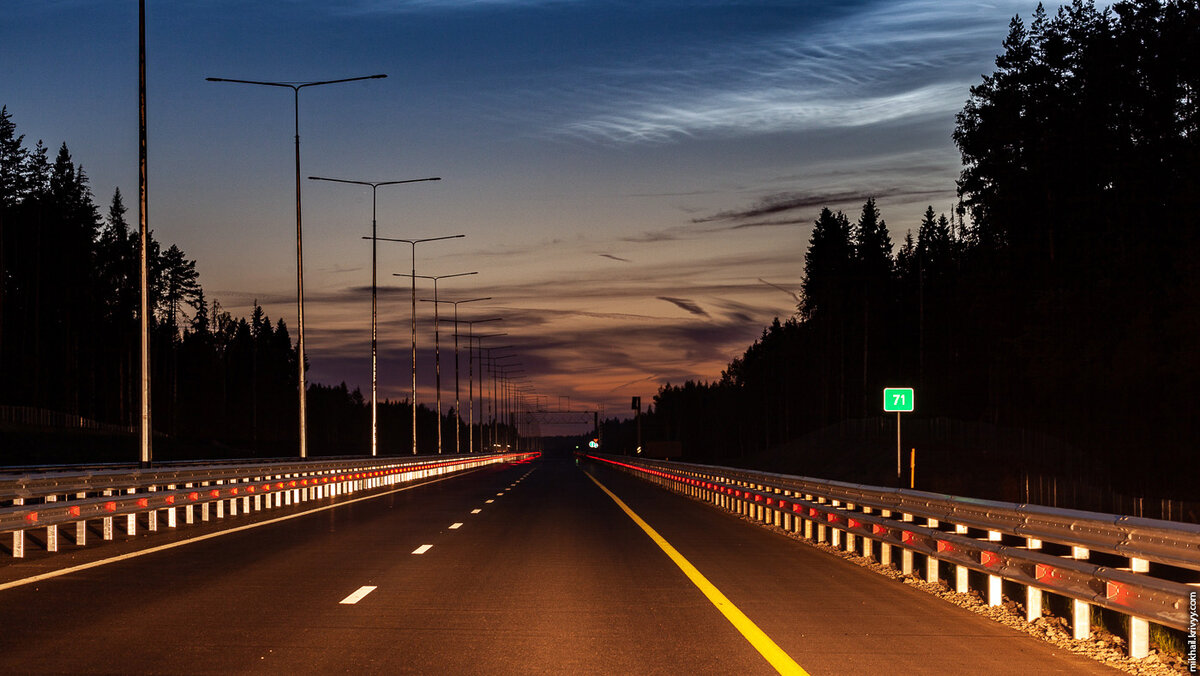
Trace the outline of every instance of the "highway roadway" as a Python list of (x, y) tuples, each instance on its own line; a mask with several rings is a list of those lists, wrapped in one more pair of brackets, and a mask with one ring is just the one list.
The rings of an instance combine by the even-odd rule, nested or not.
[[(572, 459), (548, 458), (525, 464), (499, 465), (192, 543), (195, 529), (24, 561), (0, 562), (0, 584), (66, 565), (93, 565), (68, 575), (0, 589), (0, 673), (225, 674), (233, 673), (528, 674), (767, 674), (796, 666), (810, 674), (1104, 674), (1117, 673), (795, 540), (606, 468), (577, 466)], [(168, 537), (177, 547), (106, 563), (113, 556), (164, 543)], [(676, 557), (671, 557), (630, 514), (651, 528)]]

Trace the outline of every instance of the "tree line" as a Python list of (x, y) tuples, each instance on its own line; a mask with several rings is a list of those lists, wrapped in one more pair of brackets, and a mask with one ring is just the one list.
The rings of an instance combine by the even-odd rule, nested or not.
[(1194, 2), (1124, 1), (1106, 9), (1078, 0), (1049, 15), (1039, 4), (1029, 24), (1015, 16), (993, 72), (972, 88), (952, 135), (964, 162), (957, 184), (958, 200), (947, 215), (927, 207), (917, 230), (894, 243), (879, 207), (869, 197), (856, 215), (824, 208), (816, 219), (804, 258), (803, 294), (794, 317), (774, 321), (715, 381), (663, 386), (643, 422), (645, 438), (680, 441), (686, 457), (709, 460), (758, 453), (847, 420), (881, 416), (883, 387), (915, 386), (919, 414), (1012, 427), (1056, 437), (1085, 452), (1066, 472), (1107, 470), (1111, 480), (1164, 486), (1196, 473), (1195, 440), (1200, 437), (1200, 231), (1197, 227), (1200, 165), (1200, 10)]
[[(133, 428), (140, 418), (140, 271), (139, 232), (129, 223), (122, 193), (116, 189), (103, 216), (93, 197), (87, 175), (63, 142), (51, 162), (49, 149), (40, 139), (30, 150), (6, 107), (0, 107), (0, 405), (34, 407)], [(175, 244), (164, 247), (150, 232), (147, 244), (153, 430), (169, 455), (194, 456), (294, 455), (298, 437), (298, 351), (283, 320), (272, 322), (256, 301), (249, 317), (237, 317), (206, 297), (193, 261)], [(359, 391), (341, 386), (309, 384), (309, 444), (313, 453), (365, 453), (370, 447), (369, 408)], [(407, 400), (380, 405), (381, 451), (400, 454), (411, 449), (411, 409)], [(436, 413), (418, 405), (418, 437), (426, 453), (439, 425)], [(33, 449), (7, 449), (0, 462), (33, 458)], [(444, 434), (455, 435), (452, 413), (442, 418)], [(132, 451), (119, 458), (82, 457), (87, 460), (130, 459)]]

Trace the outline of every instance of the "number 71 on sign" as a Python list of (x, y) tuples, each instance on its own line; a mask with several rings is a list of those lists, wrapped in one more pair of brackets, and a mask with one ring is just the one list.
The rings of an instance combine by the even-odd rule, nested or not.
[(913, 388), (885, 388), (883, 392), (883, 408), (884, 412), (914, 412), (914, 392)]

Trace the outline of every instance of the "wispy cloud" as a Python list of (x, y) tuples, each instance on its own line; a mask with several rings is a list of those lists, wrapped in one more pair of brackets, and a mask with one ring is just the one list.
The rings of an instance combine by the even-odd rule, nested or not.
[(947, 116), (962, 107), (969, 86), (979, 78), (979, 64), (988, 65), (1000, 44), (996, 26), (1017, 11), (1028, 11), (1027, 3), (1012, 0), (991, 5), (904, 0), (860, 5), (835, 17), (797, 16), (790, 33), (774, 29), (756, 36), (730, 35), (727, 43), (695, 46), (680, 59), (640, 58), (637, 63), (593, 72), (587, 80), (607, 104), (559, 126), (558, 134), (616, 143), (656, 143), (701, 136), (719, 136), (858, 127)]
[(692, 314), (705, 317), (710, 316), (706, 311), (693, 301), (686, 299), (663, 296), (658, 296), (658, 299), (671, 303)]

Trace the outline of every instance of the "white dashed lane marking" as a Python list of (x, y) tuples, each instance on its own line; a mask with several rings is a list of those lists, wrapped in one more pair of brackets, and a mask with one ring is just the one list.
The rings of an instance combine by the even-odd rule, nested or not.
[(339, 602), (341, 604), (352, 605), (357, 603), (377, 588), (376, 586), (363, 586)]
[(419, 547), (411, 553), (417, 555), (423, 554), (429, 551), (433, 547), (434, 546), (430, 544), (426, 544)]

